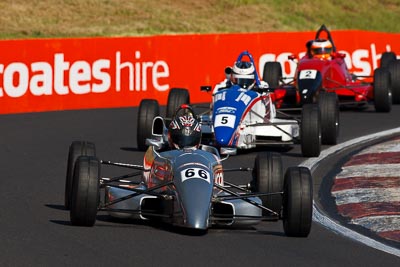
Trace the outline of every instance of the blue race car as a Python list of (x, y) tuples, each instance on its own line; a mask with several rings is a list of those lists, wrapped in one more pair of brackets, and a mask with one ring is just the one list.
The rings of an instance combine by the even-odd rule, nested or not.
[[(205, 142), (218, 147), (228, 147), (240, 149), (250, 149), (258, 146), (275, 145), (289, 145), (300, 143), (303, 156), (312, 157), (319, 156), (321, 148), (321, 143), (320, 114), (319, 107), (315, 104), (308, 104), (303, 106), (302, 110), (301, 119), (275, 109), (274, 100), (275, 100), (274, 91), (263, 85), (259, 78), (252, 55), (248, 52), (244, 50), (238, 57), (233, 68), (227, 68), (225, 71), (227, 76), (231, 75), (234, 79), (228, 80), (224, 83), (228, 86), (217, 85), (213, 91), (213, 100), (209, 112), (205, 112), (201, 117), (203, 128), (202, 130)], [(208, 92), (212, 90), (210, 86), (202, 86), (201, 89)], [(246, 68), (238, 69), (235, 73), (235, 67), (241, 64)], [(247, 81), (252, 78), (255, 78), (252, 85)], [(248, 58), (248, 61), (243, 60), (244, 56)], [(243, 65), (241, 62), (250, 62)], [(251, 71), (246, 73), (247, 69)]]

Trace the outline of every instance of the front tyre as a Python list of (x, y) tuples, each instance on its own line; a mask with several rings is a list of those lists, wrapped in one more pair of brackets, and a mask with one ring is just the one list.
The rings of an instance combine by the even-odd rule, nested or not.
[(269, 88), (275, 88), (279, 87), (279, 83), (281, 78), (282, 78), (282, 68), (280, 63), (278, 62), (267, 62), (264, 64), (263, 77), (263, 81), (267, 82), (269, 86)]
[(309, 169), (305, 167), (291, 167), (285, 172), (283, 203), (283, 224), (285, 235), (293, 237), (307, 237), (310, 233), (312, 222), (312, 213), (313, 209), (312, 205), (313, 199), (312, 177)]
[(391, 62), (396, 61), (396, 54), (393, 52), (383, 52), (381, 58), (380, 67), (384, 68), (388, 67)]
[(147, 148), (146, 139), (151, 137), (152, 133), (153, 119), (160, 115), (160, 110), (159, 105), (157, 100), (151, 99), (144, 99), (140, 102), (138, 114), (137, 137), (137, 146), (140, 151), (145, 151)]
[(183, 104), (190, 104), (190, 97), (189, 92), (187, 89), (183, 88), (171, 88), (169, 92), (168, 97), (166, 111), (166, 117), (167, 119), (171, 119), (173, 117), (176, 110), (179, 107)]
[(320, 92), (318, 102), (321, 115), (321, 140), (322, 144), (329, 145), (333, 145), (337, 144), (337, 138), (339, 134), (339, 105), (338, 98), (336, 93)]
[(304, 104), (302, 108), (300, 136), (301, 140), (301, 149), (303, 157), (318, 157), (320, 153), (321, 149), (321, 119), (320, 112), (319, 108), (317, 104)]
[(75, 167), (71, 201), (70, 216), (71, 224), (78, 226), (93, 226), (95, 222), (98, 208), (100, 195), (99, 191), (100, 183), (100, 162), (96, 157), (86, 156), (80, 156), (77, 161)]
[(392, 104), (400, 104), (400, 60), (395, 60), (388, 64), (388, 69), (390, 73), (391, 84), (392, 94)]
[[(258, 154), (255, 160), (253, 171), (253, 176), (252, 187), (254, 192), (271, 193), (275, 193), (283, 191), (283, 165), (281, 156), (278, 153), (266, 152)], [(267, 196), (260, 196), (263, 206), (264, 206), (280, 215), (282, 207), (282, 197), (279, 193)], [(263, 215), (268, 215), (269, 213), (267, 211), (263, 210)]]
[(392, 95), (391, 90), (390, 75), (389, 71), (385, 68), (377, 68), (374, 72), (373, 90), (374, 92), (374, 102), (375, 110), (378, 112), (390, 112), (392, 103)]
[(67, 211), (70, 207), (70, 203), (73, 181), (74, 168), (76, 161), (79, 156), (96, 156), (95, 144), (90, 142), (82, 141), (75, 141), (70, 145), (69, 149), (67, 165), (67, 170), (65, 188), (64, 204)]

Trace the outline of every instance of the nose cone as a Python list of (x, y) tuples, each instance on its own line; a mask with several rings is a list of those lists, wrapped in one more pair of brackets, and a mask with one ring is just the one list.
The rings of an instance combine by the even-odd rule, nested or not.
[(185, 223), (185, 227), (196, 229), (205, 230), (207, 229), (209, 225), (210, 205), (211, 202), (210, 199), (200, 199), (199, 197), (199, 199), (191, 201), (187, 201), (184, 203), (185, 217), (186, 222)]
[(234, 130), (234, 129), (227, 127), (216, 127), (215, 130), (215, 139), (218, 145), (225, 146), (229, 146), (230, 141), (235, 131)]
[(176, 190), (177, 200), (182, 210), (183, 227), (195, 229), (204, 230), (208, 228), (212, 196), (214, 184), (213, 169), (212, 164), (215, 160), (214, 156), (202, 150), (194, 151), (196, 152), (187, 153), (183, 152), (182, 156), (177, 157), (175, 162), (176, 166), (180, 166), (174, 172), (174, 183)]
[(184, 216), (184, 227), (202, 230), (206, 230), (209, 226), (209, 219), (211, 204), (212, 190), (212, 186), (206, 181), (199, 179), (192, 179), (186, 182), (181, 185), (187, 188), (181, 190), (179, 195)]

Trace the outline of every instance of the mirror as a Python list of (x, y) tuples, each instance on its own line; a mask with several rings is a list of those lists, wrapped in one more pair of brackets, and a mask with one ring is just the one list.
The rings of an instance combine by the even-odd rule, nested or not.
[(146, 139), (146, 145), (151, 146), (152, 146), (156, 149), (154, 150), (160, 150), (163, 146), (164, 142), (159, 140), (153, 139), (148, 139), (150, 138)]

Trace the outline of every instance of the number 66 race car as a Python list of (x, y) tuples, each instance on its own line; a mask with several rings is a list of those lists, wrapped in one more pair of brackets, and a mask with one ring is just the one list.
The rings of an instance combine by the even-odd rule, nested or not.
[[(145, 154), (143, 165), (113, 162), (101, 160), (96, 156), (94, 143), (78, 141), (72, 143), (69, 149), (65, 196), (65, 205), (70, 211), (71, 225), (91, 226), (95, 224), (97, 213), (103, 211), (114, 217), (156, 221), (169, 224), (198, 233), (206, 233), (211, 226), (239, 227), (256, 225), (264, 220), (276, 221), (282, 219), (285, 234), (289, 236), (306, 237), (310, 233), (312, 218), (312, 179), (309, 169), (302, 167), (290, 167), (283, 176), (281, 157), (275, 153), (261, 153), (255, 159), (254, 168), (238, 168), (223, 171), (222, 161), (228, 158), (232, 151), (223, 149), (219, 151), (214, 147), (198, 144), (199, 139), (190, 137), (197, 136), (200, 127), (191, 109), (186, 106), (189, 112), (177, 116), (167, 129), (163, 117), (157, 117), (153, 119), (152, 136), (145, 142), (149, 147)], [(237, 185), (229, 182), (226, 172), (245, 171), (253, 175), (250, 185)], [(125, 175), (105, 178), (101, 176), (101, 165), (106, 165), (135, 170)], [(172, 149), (171, 142), (180, 147)], [(182, 135), (176, 135), (177, 130), (182, 130)], [(175, 140), (176, 136), (182, 137)]]

